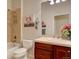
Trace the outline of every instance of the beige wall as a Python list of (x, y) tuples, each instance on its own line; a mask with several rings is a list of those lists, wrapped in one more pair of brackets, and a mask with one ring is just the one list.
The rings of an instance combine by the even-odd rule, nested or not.
[(16, 14), (16, 17), (17, 21), (14, 25), (13, 23), (13, 39), (16, 34), (16, 42), (20, 42), (21, 38), (21, 9), (20, 8), (15, 10)]
[[(21, 11), (22, 10), (18, 9), (14, 11), (8, 10), (8, 20), (7, 18), (8, 22), (7, 24), (8, 24), (7, 28), (8, 26), (7, 30), (8, 28), (8, 41), (12, 41), (16, 40), (16, 42), (20, 42), (21, 38), (21, 21), (20, 23), (21, 19)], [(17, 22), (15, 23), (14, 24), (14, 20), (15, 18)], [(16, 39), (14, 39), (14, 36), (16, 36)], [(16, 15), (15, 17), (13, 16)]]
[(8, 9), (12, 9), (12, 0), (7, 0), (7, 7)]
[[(8, 41), (14, 41), (15, 39), (16, 42), (20, 42), (21, 38), (21, 0), (7, 0), (8, 6), (7, 10), (8, 9), (7, 21), (8, 27), (7, 25), (8, 32), (7, 30), (8, 37)], [(18, 22), (14, 23), (14, 21), (15, 20)], [(13, 38), (16, 36), (16, 39)], [(14, 16), (15, 16), (15, 17), (14, 18)]]
[(23, 4), (22, 2), (22, 40), (25, 39), (34, 39), (40, 36), (41, 34), (41, 30), (40, 29), (41, 27), (40, 22), (38, 26), (40, 27), (37, 29), (34, 28), (36, 27), (24, 27), (25, 17), (28, 16), (32, 15), (34, 18), (33, 20), (35, 20), (36, 17), (40, 18), (39, 19), (39, 23), (41, 20), (41, 3), (40, 5), (41, 1), (42, 0), (22, 0)]
[(8, 9), (7, 16), (7, 37), (8, 41), (11, 41), (12, 37), (12, 20), (10, 19), (14, 19), (12, 17), (13, 11), (9, 10)]
[(50, 0), (41, 0), (42, 3)]
[(21, 0), (12, 0), (12, 9), (15, 10), (19, 8), (21, 8)]
[(47, 36), (51, 36), (54, 35), (54, 16), (68, 14), (70, 14), (71, 10), (71, 5), (70, 0), (68, 0), (65, 2), (53, 5), (50, 5), (49, 2), (46, 2), (42, 3), (42, 9), (41, 7), (42, 12), (41, 10), (42, 16), (42, 20), (44, 20), (47, 26), (46, 29), (46, 34)]
[[(22, 25), (21, 24), (22, 28), (21, 30), (23, 31), (21, 32), (22, 34), (22, 40), (30, 40), (28, 39), (33, 40), (41, 36), (41, 3), (40, 5), (41, 1), (42, 0), (22, 0), (22, 2), (20, 3), (22, 3), (21, 7), (21, 11), (22, 15), (21, 13), (22, 20), (21, 18), (22, 23), (21, 21)], [(24, 27), (25, 19), (26, 16), (30, 16), (31, 14), (33, 17), (33, 22), (36, 18), (37, 16), (39, 20), (38, 29), (35, 29), (35, 27)], [(29, 53), (30, 57), (33, 57), (34, 59), (34, 52), (33, 48), (34, 50), (34, 46), (30, 51)]]
[(7, 0), (7, 9), (14, 10), (16, 9), (21, 8), (21, 0)]
[[(55, 4), (57, 5), (50, 6), (48, 2), (44, 3), (43, 2), (41, 6), (41, 2), (47, 1), (45, 0), (11, 0), (13, 1), (9, 0), (8, 1), (8, 7), (9, 5), (8, 9), (10, 9), (11, 8), (11, 10), (15, 10), (19, 8), (21, 8), (21, 9), (20, 13), (21, 11), (21, 16), (18, 17), (21, 17), (21, 34), (22, 32), (21, 37), (22, 41), (24, 39), (34, 39), (41, 36), (41, 21), (42, 20), (44, 20), (47, 25), (46, 30), (47, 28), (46, 33), (49, 37), (50, 36), (54, 34), (54, 16), (58, 15), (69, 14), (70, 14), (70, 2), (66, 2), (59, 4)], [(28, 15), (33, 15), (34, 17), (34, 21), (36, 17), (38, 17), (40, 22), (38, 27), (40, 28), (36, 29), (34, 28), (36, 27), (24, 27), (25, 17), (26, 16), (30, 16)], [(42, 16), (42, 18), (41, 20), (41, 16)], [(12, 6), (12, 8), (10, 7)], [(42, 12), (42, 15), (41, 14)]]

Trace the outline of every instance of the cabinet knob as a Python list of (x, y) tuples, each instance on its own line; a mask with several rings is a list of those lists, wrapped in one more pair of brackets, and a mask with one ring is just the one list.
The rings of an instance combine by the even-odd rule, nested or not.
[(72, 52), (68, 50), (67, 52), (69, 53)]

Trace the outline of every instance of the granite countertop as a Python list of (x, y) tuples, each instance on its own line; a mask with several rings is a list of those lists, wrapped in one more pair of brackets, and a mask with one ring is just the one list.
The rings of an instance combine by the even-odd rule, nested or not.
[(71, 47), (71, 41), (70, 40), (66, 40), (61, 38), (57, 38), (49, 37), (42, 37), (35, 39), (35, 42), (37, 42), (49, 44), (56, 45), (60, 46)]

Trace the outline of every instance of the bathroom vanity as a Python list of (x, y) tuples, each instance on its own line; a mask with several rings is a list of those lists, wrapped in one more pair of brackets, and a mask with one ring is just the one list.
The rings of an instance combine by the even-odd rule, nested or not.
[[(57, 39), (45, 37), (40, 37), (42, 38), (36, 39), (35, 44), (35, 59), (71, 59), (71, 50), (70, 41), (67, 40)], [(57, 42), (57, 40), (58, 40), (58, 41)]]

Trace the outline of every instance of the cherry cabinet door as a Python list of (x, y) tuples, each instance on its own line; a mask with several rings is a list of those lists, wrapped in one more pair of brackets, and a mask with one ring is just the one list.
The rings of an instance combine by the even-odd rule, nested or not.
[(71, 49), (70, 48), (62, 47), (56, 47), (56, 53), (55, 51), (56, 58), (54, 59), (71, 59)]
[(39, 49), (40, 48), (35, 48), (35, 59), (52, 59), (52, 53), (50, 51)]

